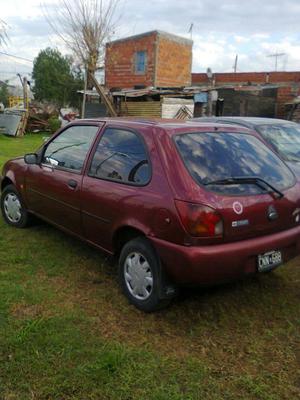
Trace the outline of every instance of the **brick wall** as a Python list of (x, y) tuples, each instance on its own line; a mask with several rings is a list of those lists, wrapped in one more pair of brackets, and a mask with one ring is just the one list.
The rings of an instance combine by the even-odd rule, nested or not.
[(285, 116), (285, 109), (284, 104), (293, 100), (295, 97), (293, 89), (289, 86), (283, 86), (278, 88), (277, 93), (277, 105), (276, 116), (279, 118), (284, 118)]
[[(247, 84), (248, 82), (255, 83), (265, 84), (266, 83), (289, 83), (287, 82), (296, 83), (300, 83), (300, 71), (296, 71), (292, 72), (266, 72), (232, 73), (214, 73), (215, 85), (229, 84), (234, 83)], [(192, 73), (192, 85), (204, 85), (208, 84), (208, 79), (206, 73)]]
[[(190, 85), (191, 81), (192, 45), (192, 41), (173, 35), (158, 31), (154, 31), (132, 37), (115, 41), (107, 44), (106, 49), (105, 80), (106, 87), (111, 88), (131, 88), (137, 85), (165, 87), (178, 87)], [(147, 66), (145, 74), (135, 73), (135, 55), (137, 51), (147, 51)]]
[[(124, 88), (131, 88), (137, 85), (153, 86), (154, 79), (155, 47), (156, 35), (154, 32), (147, 35), (142, 35), (109, 43), (106, 47), (105, 79), (105, 85), (109, 88), (115, 87)], [(135, 53), (138, 51), (147, 51), (147, 66), (145, 74), (135, 74)]]
[(157, 69), (155, 86), (162, 87), (174, 87), (189, 86), (191, 83), (192, 49), (192, 42), (183, 39), (182, 42), (180, 39), (174, 40), (165, 36), (160, 36), (158, 43)]

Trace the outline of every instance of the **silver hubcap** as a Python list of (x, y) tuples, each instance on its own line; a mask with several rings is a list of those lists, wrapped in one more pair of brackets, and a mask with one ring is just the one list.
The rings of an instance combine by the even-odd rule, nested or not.
[(21, 204), (17, 196), (13, 193), (9, 193), (5, 196), (4, 201), (4, 208), (5, 214), (8, 220), (13, 223), (18, 223), (21, 219), (22, 214), (21, 213)]
[(153, 278), (152, 271), (149, 264), (146, 259), (141, 253), (133, 252), (128, 255), (125, 261), (124, 266), (124, 272), (125, 280), (127, 287), (129, 291), (133, 297), (139, 300), (145, 300), (151, 295), (153, 287)]

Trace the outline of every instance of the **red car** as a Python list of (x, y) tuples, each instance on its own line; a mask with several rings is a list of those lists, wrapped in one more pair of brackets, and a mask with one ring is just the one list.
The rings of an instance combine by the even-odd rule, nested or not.
[(270, 270), (300, 253), (300, 188), (291, 170), (266, 146), (246, 128), (224, 124), (194, 122), (129, 120), (116, 118), (99, 120), (81, 120), (68, 125), (58, 132), (34, 154), (8, 161), (3, 168), (1, 183), (1, 206), (3, 217), (8, 224), (22, 228), (28, 224), (31, 217), (35, 215), (99, 248), (118, 257), (120, 282), (124, 293), (133, 304), (144, 311), (152, 311), (168, 303), (180, 284), (208, 285)]

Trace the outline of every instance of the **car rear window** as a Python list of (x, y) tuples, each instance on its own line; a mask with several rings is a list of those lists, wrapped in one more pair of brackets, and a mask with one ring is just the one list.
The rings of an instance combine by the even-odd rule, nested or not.
[(210, 182), (235, 177), (259, 177), (280, 190), (285, 189), (293, 185), (296, 182), (294, 176), (287, 166), (266, 146), (257, 138), (248, 134), (240, 133), (216, 132), (194, 132), (184, 134), (176, 135), (174, 139), (179, 152), (188, 170), (194, 179), (201, 185), (206, 185), (207, 189), (215, 191), (219, 193), (237, 195), (262, 193), (265, 191), (254, 183), (237, 183), (225, 185), (215, 184), (210, 184)]

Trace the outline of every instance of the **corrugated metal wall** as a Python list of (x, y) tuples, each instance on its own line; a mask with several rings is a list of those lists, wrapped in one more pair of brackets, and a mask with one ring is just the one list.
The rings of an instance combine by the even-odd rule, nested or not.
[(160, 101), (145, 101), (139, 102), (131, 101), (133, 102), (128, 101), (126, 102), (122, 102), (121, 106), (121, 110), (122, 116), (148, 117), (153, 117), (160, 118), (161, 116), (161, 105)]
[(186, 106), (190, 111), (193, 116), (194, 110), (194, 101), (190, 99), (174, 98), (163, 98), (162, 109), (162, 118), (174, 118), (177, 113), (181, 108), (181, 107)]

